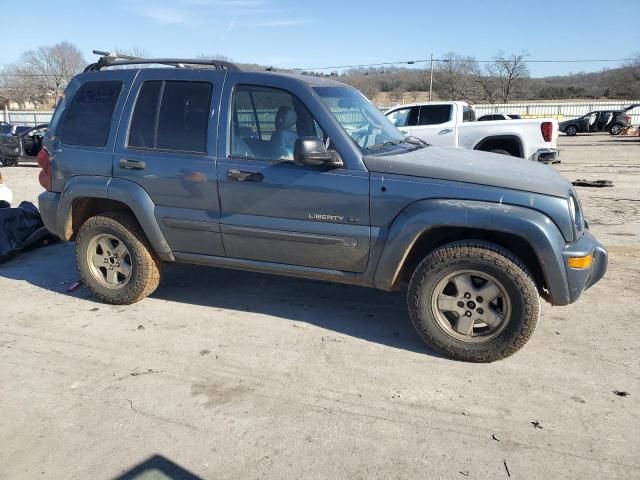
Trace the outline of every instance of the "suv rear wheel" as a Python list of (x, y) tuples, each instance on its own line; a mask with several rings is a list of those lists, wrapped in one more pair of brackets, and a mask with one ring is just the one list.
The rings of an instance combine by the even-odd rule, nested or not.
[(161, 267), (161, 262), (154, 253), (140, 226), (131, 214), (120, 212), (110, 212), (89, 218), (82, 226), (76, 238), (76, 260), (82, 280), (91, 290), (98, 299), (107, 303), (121, 305), (134, 303), (151, 294), (159, 286)]
[(481, 241), (463, 241), (449, 244), (434, 250), (419, 264), (410, 281), (408, 295), (408, 306), (411, 319), (416, 329), (425, 342), (436, 351), (454, 359), (477, 362), (489, 362), (508, 357), (524, 346), (535, 330), (539, 315), (539, 297), (534, 281), (521, 261), (504, 248), (492, 243)]

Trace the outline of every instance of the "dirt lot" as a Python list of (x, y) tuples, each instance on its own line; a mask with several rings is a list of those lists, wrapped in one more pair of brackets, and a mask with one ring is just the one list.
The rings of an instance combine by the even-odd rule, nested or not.
[[(167, 478), (189, 478), (188, 473), (207, 478), (556, 478), (640, 478), (640, 320), (640, 141), (601, 135), (561, 138), (562, 164), (557, 168), (570, 179), (613, 179), (615, 188), (578, 189), (593, 230), (610, 250), (610, 268), (606, 278), (570, 307), (543, 306), (541, 322), (532, 341), (511, 359), (488, 365), (472, 365), (439, 358), (425, 348), (409, 324), (403, 293), (383, 293), (362, 288), (196, 267), (168, 266), (160, 289), (150, 298), (130, 307), (113, 307), (94, 302), (84, 287), (68, 294), (65, 289), (77, 279), (72, 244), (60, 244), (28, 253), (0, 267), (0, 478), (112, 478), (136, 468), (129, 479), (164, 472)], [(2, 170), (17, 199), (35, 201), (38, 192), (36, 168), (27, 166)]]

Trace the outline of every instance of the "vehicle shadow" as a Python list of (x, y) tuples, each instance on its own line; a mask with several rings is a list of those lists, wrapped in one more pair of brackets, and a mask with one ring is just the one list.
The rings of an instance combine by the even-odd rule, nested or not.
[[(168, 264), (164, 267), (162, 284), (150, 297), (180, 304), (191, 304), (222, 309), (264, 314), (290, 321), (302, 322), (346, 335), (404, 350), (438, 356), (435, 352), (430, 351), (416, 333), (409, 319), (404, 292), (384, 292), (368, 288), (311, 280), (232, 270), (186, 265)], [(96, 302), (86, 287), (66, 291), (79, 279), (75, 265), (73, 243), (63, 242), (22, 254), (0, 266), (0, 278), (4, 277), (28, 282), (38, 287), (64, 295)]]
[(161, 455), (155, 454), (112, 480), (132, 480), (155, 479), (180, 480), (202, 480), (202, 477), (196, 475)]
[(634, 139), (637, 142), (640, 138), (640, 137), (636, 136), (627, 136), (623, 138), (618, 138), (607, 140), (606, 139), (606, 143), (610, 143), (627, 144), (632, 145), (636, 148), (638, 144), (634, 143)]

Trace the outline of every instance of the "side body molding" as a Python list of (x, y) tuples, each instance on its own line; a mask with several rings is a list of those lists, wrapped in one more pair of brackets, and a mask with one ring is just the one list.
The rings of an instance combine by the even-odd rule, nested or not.
[(162, 260), (169, 261), (175, 260), (172, 252), (158, 225), (154, 215), (155, 206), (148, 194), (139, 185), (132, 181), (100, 176), (74, 176), (67, 181), (61, 194), (57, 217), (58, 235), (62, 238), (69, 240), (72, 235), (72, 209), (74, 200), (81, 198), (103, 198), (121, 202), (129, 207), (138, 221), (155, 251)]
[(570, 302), (567, 276), (562, 257), (565, 241), (555, 224), (545, 215), (535, 210), (522, 207), (489, 202), (445, 199), (421, 200), (410, 205), (397, 216), (389, 227), (388, 237), (374, 276), (374, 286), (387, 291), (394, 286), (404, 262), (415, 242), (423, 234), (428, 235), (430, 230), (440, 227), (458, 227), (506, 233), (520, 237), (531, 246), (536, 255), (555, 305), (564, 305)]

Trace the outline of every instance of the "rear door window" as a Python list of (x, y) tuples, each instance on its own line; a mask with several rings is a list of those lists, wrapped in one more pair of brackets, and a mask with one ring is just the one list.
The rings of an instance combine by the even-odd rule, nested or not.
[(434, 125), (446, 123), (451, 119), (451, 105), (425, 105), (420, 107), (420, 113), (418, 125)]
[(65, 113), (60, 130), (60, 138), (63, 144), (84, 146), (103, 147), (107, 144), (114, 110), (123, 85), (122, 81), (97, 81), (95, 82), (88, 82), (81, 86), (75, 94)]
[(130, 127), (128, 144), (129, 148), (136, 148), (199, 153), (203, 154), (207, 152), (207, 134), (212, 91), (212, 85), (207, 82), (183, 81), (148, 81), (143, 84), (137, 99)]

